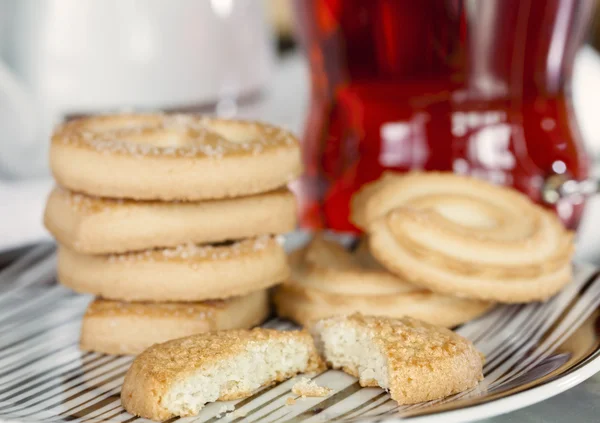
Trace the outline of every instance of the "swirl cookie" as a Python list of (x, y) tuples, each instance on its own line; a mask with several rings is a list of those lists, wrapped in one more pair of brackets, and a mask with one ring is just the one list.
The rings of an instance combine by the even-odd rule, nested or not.
[(145, 200), (206, 200), (249, 195), (273, 190), (286, 184), (298, 176), (302, 170), (299, 144), (292, 134), (276, 127), (256, 122), (227, 120), (189, 115), (140, 114), (89, 117), (68, 122), (58, 128), (53, 135), (50, 150), (50, 162), (53, 175), (59, 184), (74, 191), (96, 196)]
[(388, 174), (356, 195), (352, 204), (352, 216), (355, 223), (368, 231), (370, 249), (374, 257), (389, 270), (411, 282), (436, 292), (491, 301), (514, 303), (544, 300), (555, 294), (571, 280), (572, 234), (565, 229), (554, 214), (533, 203), (525, 196), (513, 190), (466, 177), (440, 173), (417, 173), (405, 175)]
[(257, 389), (292, 377), (299, 373), (315, 372), (324, 368), (323, 363), (318, 355), (310, 335), (304, 331), (278, 331), (270, 329), (258, 328), (251, 330), (236, 330), (215, 332), (182, 338), (153, 346), (136, 357), (126, 375), (121, 392), (122, 405), (131, 414), (159, 421), (175, 416), (195, 416), (208, 402), (233, 400), (250, 396)]
[(263, 236), (224, 245), (208, 246), (185, 245), (174, 248), (148, 250), (129, 253), (105, 255), (83, 255), (60, 245), (58, 253), (58, 278), (61, 283), (77, 292), (94, 294), (104, 298), (127, 301), (200, 301), (231, 297), (270, 287), (286, 279), (289, 275), (289, 270), (284, 249), (274, 237)]
[(378, 386), (389, 391), (391, 398), (401, 404), (412, 404), (442, 398), (475, 387), (482, 379), (483, 358), (470, 341), (447, 329), (438, 327), (410, 318), (394, 319), (356, 314), (348, 317), (335, 317), (322, 320), (316, 323), (312, 330), (318, 348), (328, 364), (358, 378), (361, 386)]
[(216, 301), (177, 303), (132, 303), (100, 299), (96, 299), (89, 305), (83, 318), (81, 333), (80, 346), (82, 350), (114, 354), (137, 354), (154, 344), (195, 334), (219, 330), (251, 328), (263, 322), (269, 314), (268, 294), (266, 290), (260, 290), (247, 295)]
[(118, 253), (160, 247), (174, 247), (181, 244), (192, 243), (201, 244), (253, 237), (264, 234), (279, 234), (292, 231), (296, 225), (296, 205), (294, 196), (287, 188), (246, 197), (196, 202), (171, 202), (122, 200), (87, 196), (56, 187), (51, 193), (47, 203), (44, 220), (45, 226), (61, 244), (75, 251), (88, 254)]
[(462, 299), (446, 295), (438, 294), (408, 283), (384, 269), (370, 256), (363, 243), (354, 254), (349, 253), (344, 247), (333, 241), (329, 241), (317, 234), (304, 250), (294, 252), (290, 258), (292, 273), (291, 280), (277, 287), (274, 296), (274, 300), (278, 314), (291, 319), (307, 327), (316, 320), (336, 315), (344, 315), (359, 312), (364, 314), (394, 317), (410, 316), (430, 323), (448, 327), (452, 327), (477, 317), (492, 307), (492, 303), (476, 300)]

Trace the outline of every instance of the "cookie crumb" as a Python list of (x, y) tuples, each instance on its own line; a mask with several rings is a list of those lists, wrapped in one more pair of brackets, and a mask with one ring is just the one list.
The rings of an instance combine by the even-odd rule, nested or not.
[(220, 407), (220, 408), (217, 415), (216, 414), (216, 418), (221, 418), (226, 414), (231, 411), (235, 410), (235, 406), (229, 404), (225, 404)]
[(292, 397), (288, 397), (286, 400), (286, 405), (290, 406), (295, 404), (296, 402), (296, 400)]
[(248, 411), (246, 410), (236, 410), (230, 415), (234, 418), (240, 418), (245, 417), (248, 413)]
[(292, 393), (299, 396), (306, 397), (324, 397), (330, 395), (332, 391), (332, 389), (325, 387), (318, 386), (313, 380), (304, 377), (300, 381), (293, 385), (292, 389)]

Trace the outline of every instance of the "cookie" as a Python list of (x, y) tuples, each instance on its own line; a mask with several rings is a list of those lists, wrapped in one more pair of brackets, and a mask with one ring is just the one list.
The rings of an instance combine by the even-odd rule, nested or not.
[(89, 117), (70, 121), (58, 127), (52, 137), (50, 152), (50, 164), (55, 180), (61, 185), (71, 190), (96, 196), (145, 200), (206, 200), (250, 195), (276, 189), (295, 179), (302, 171), (301, 155), (298, 141), (291, 133), (270, 125), (257, 122), (211, 118), (193, 115), (130, 114)]
[(221, 400), (225, 401), (247, 397), (261, 387), (290, 378), (299, 373), (314, 372), (323, 369), (323, 364), (308, 333), (303, 331), (279, 331), (261, 328), (250, 330), (237, 330), (216, 332), (187, 337), (152, 346), (135, 358), (125, 377), (121, 393), (122, 406), (131, 414), (154, 420), (164, 420), (174, 416), (195, 416), (206, 403)]
[(59, 243), (75, 251), (88, 254), (102, 254), (127, 252), (159, 247), (172, 247), (187, 243), (203, 244), (253, 237), (264, 234), (279, 234), (292, 231), (296, 226), (296, 204), (294, 195), (288, 189), (281, 189), (262, 194), (231, 199), (211, 200), (196, 202), (172, 202), (123, 200), (86, 196), (57, 187), (51, 193), (47, 203), (44, 220), (45, 225)]
[(109, 299), (128, 301), (149, 301), (153, 302), (176, 301), (200, 301), (227, 298), (270, 287), (286, 279), (289, 275), (289, 270), (284, 249), (275, 238), (270, 236), (263, 236), (216, 246), (208, 245), (198, 246), (191, 244), (173, 248), (148, 250), (130, 253), (106, 255), (86, 255), (75, 252), (63, 246), (59, 246), (58, 257), (58, 281), (77, 292), (92, 294)]
[(545, 300), (555, 294), (571, 280), (571, 259), (573, 252), (573, 234), (565, 229), (555, 215), (530, 201), (527, 197), (514, 190), (467, 177), (441, 173), (416, 173), (405, 175), (389, 174), (360, 192), (352, 201), (352, 216), (355, 223), (368, 231), (370, 249), (374, 257), (387, 269), (408, 281), (440, 293), (497, 302), (515, 303)]
[(274, 301), (279, 316), (289, 318), (307, 327), (316, 320), (331, 316), (350, 314), (357, 312), (365, 314), (392, 317), (410, 316), (430, 323), (448, 327), (452, 327), (470, 320), (486, 312), (492, 307), (493, 303), (475, 300), (457, 298), (449, 295), (437, 294), (409, 283), (382, 268), (371, 256), (365, 248), (361, 248), (353, 254), (336, 242), (327, 240), (321, 235), (316, 235), (312, 241), (302, 250), (292, 253), (290, 260), (292, 275), (289, 281), (275, 288)]
[(97, 298), (89, 305), (83, 318), (80, 343), (80, 349), (87, 351), (93, 351), (110, 354), (138, 354), (154, 344), (195, 334), (219, 330), (251, 328), (263, 322), (269, 316), (269, 305), (267, 290), (260, 290), (246, 295), (227, 299), (202, 302), (156, 303), (131, 303)]
[(411, 404), (438, 399), (475, 387), (482, 378), (483, 357), (470, 341), (447, 329), (428, 324), (412, 318), (396, 319), (355, 314), (350, 316), (335, 317), (322, 320), (316, 323), (312, 329), (316, 345), (328, 364), (358, 378), (361, 386), (368, 387), (378, 386), (388, 391), (392, 399), (401, 404)]

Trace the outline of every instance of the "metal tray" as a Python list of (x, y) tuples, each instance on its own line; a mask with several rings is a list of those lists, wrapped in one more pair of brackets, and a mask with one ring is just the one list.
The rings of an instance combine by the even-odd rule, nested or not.
[[(266, 388), (247, 399), (207, 405), (197, 417), (168, 420), (186, 422), (244, 421), (279, 422), (302, 421), (383, 421), (401, 418), (444, 422), (473, 420), (503, 413), (537, 402), (557, 394), (584, 380), (600, 370), (600, 345), (596, 322), (600, 300), (600, 273), (590, 266), (576, 265), (574, 282), (548, 302), (523, 305), (499, 306), (484, 316), (457, 329), (459, 333), (473, 340), (479, 349), (486, 354), (485, 379), (476, 389), (442, 400), (410, 406), (399, 406), (381, 389), (361, 388), (355, 379), (339, 371), (328, 371), (314, 377), (319, 384), (333, 388), (335, 392), (331, 397), (298, 399), (294, 405), (286, 405), (287, 398), (294, 397), (290, 390), (294, 379)], [(0, 272), (0, 421), (37, 422), (98, 422), (145, 423), (145, 420), (130, 415), (121, 408), (119, 394), (124, 375), (132, 357), (81, 352), (78, 348), (80, 319), (91, 297), (75, 294), (55, 282), (54, 246), (46, 244), (35, 248)], [(294, 327), (290, 322), (274, 319), (265, 326), (287, 329)], [(235, 411), (219, 414), (225, 404)]]

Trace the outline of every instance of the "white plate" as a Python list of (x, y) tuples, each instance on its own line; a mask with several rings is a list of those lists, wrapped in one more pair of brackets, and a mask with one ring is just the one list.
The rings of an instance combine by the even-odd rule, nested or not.
[[(285, 422), (292, 421), (389, 421), (404, 417), (413, 421), (442, 422), (468, 421), (505, 413), (546, 399), (576, 385), (600, 370), (600, 347), (596, 324), (600, 302), (600, 279), (595, 268), (576, 265), (574, 282), (547, 303), (498, 307), (483, 317), (458, 328), (458, 332), (471, 339), (486, 356), (485, 379), (476, 389), (444, 400), (400, 408), (384, 391), (373, 388), (361, 388), (355, 379), (339, 371), (328, 371), (314, 377), (319, 384), (333, 388), (335, 392), (331, 397), (298, 399), (293, 406), (285, 405), (294, 379), (265, 389), (250, 398), (226, 403), (240, 414), (248, 413), (243, 421)], [(129, 415), (120, 407), (120, 387), (131, 358), (80, 352), (77, 347), (81, 316), (90, 298), (72, 293), (54, 282), (54, 260), (52, 248), (43, 245), (0, 273), (0, 421), (37, 422), (98, 422), (143, 423), (147, 421)], [(199, 416), (180, 420), (184, 422), (223, 422), (235, 420), (231, 412), (218, 421), (215, 417), (226, 404), (214, 403), (205, 407)], [(273, 320), (267, 326), (290, 329), (294, 326), (287, 321)]]

